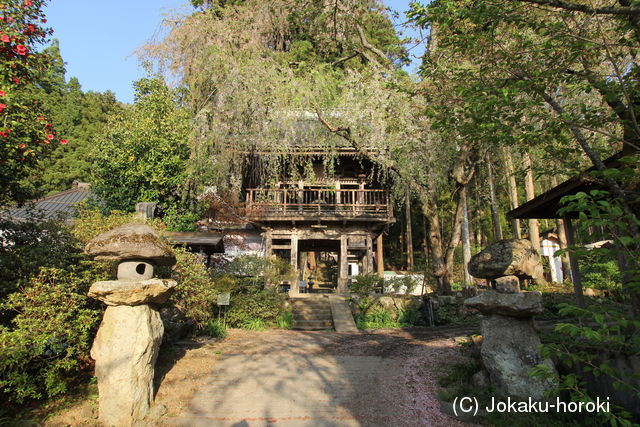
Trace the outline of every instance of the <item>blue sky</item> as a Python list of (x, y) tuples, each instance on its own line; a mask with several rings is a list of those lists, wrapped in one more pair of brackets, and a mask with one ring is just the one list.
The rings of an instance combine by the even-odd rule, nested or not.
[[(135, 53), (136, 49), (149, 41), (160, 27), (164, 14), (173, 10), (191, 10), (187, 0), (111, 0), (107, 1), (67, 0), (52, 0), (46, 9), (48, 23), (54, 30), (54, 37), (60, 41), (61, 54), (66, 63), (67, 77), (77, 77), (84, 90), (103, 91), (112, 90), (120, 101), (130, 103), (133, 99), (132, 82), (146, 75), (139, 65)], [(385, 0), (385, 4), (395, 10), (401, 12), (399, 22), (405, 19), (403, 12), (408, 8), (409, 0)], [(418, 55), (424, 50), (419, 46), (412, 50), (413, 54)], [(409, 36), (416, 36), (415, 32), (409, 32)]]

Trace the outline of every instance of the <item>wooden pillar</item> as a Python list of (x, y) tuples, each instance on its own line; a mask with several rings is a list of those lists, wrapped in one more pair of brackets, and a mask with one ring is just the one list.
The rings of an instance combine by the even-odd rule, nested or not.
[(266, 231), (264, 236), (265, 242), (265, 257), (268, 258), (272, 256), (272, 234), (270, 231)]
[(298, 294), (299, 292), (298, 262), (298, 235), (292, 232), (290, 240), (291, 245), (290, 252), (290, 260), (292, 268), (294, 275), (294, 279), (291, 285), (291, 290), (293, 294)]
[[(575, 254), (569, 254), (570, 265), (571, 269), (572, 279), (577, 305), (583, 308), (585, 307), (585, 303), (581, 278), (578, 262)], [(575, 234), (571, 220), (569, 217), (564, 217), (563, 220), (566, 230), (567, 244), (571, 247), (575, 246)]]
[(366, 260), (366, 265), (365, 274), (369, 274), (373, 273), (373, 248), (372, 237), (370, 233), (368, 233), (366, 239), (366, 247), (367, 245), (365, 258)]
[(316, 252), (314, 251), (310, 251), (309, 254), (309, 266), (310, 270), (315, 271), (316, 267)]
[(343, 294), (347, 293), (348, 267), (348, 237), (345, 235), (341, 235), (340, 238), (339, 270), (338, 283), (338, 293)]
[(378, 235), (377, 240), (377, 252), (376, 256), (377, 266), (377, 271), (379, 276), (382, 277), (384, 276), (384, 269), (383, 246), (383, 232), (382, 232)]
[(290, 260), (292, 268), (296, 271), (298, 270), (298, 238), (297, 234), (292, 234), (290, 240), (291, 244), (290, 255)]

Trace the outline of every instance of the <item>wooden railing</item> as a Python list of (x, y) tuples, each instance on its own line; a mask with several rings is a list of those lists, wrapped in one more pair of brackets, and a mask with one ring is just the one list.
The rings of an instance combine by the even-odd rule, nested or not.
[(246, 201), (247, 216), (251, 218), (271, 218), (284, 217), (283, 219), (295, 216), (313, 216), (365, 217), (386, 218), (391, 216), (392, 211), (390, 207), (389, 193), (385, 190), (369, 189), (291, 189), (248, 189)]

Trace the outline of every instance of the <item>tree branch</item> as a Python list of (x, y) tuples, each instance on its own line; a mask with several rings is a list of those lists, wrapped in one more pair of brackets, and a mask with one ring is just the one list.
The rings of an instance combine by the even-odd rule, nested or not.
[(527, 3), (542, 6), (548, 6), (565, 10), (581, 12), (589, 14), (600, 14), (626, 16), (640, 16), (640, 6), (636, 6), (618, 7), (614, 6), (596, 7), (592, 7), (587, 5), (575, 3), (569, 1), (559, 0), (514, 0), (523, 3)]

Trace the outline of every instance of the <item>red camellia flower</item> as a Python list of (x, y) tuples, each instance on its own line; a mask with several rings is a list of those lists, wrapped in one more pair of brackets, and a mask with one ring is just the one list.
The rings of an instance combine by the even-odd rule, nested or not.
[(16, 51), (18, 54), (23, 56), (26, 55), (27, 51), (26, 47), (23, 45), (17, 45), (16, 47)]
[(48, 140), (52, 140), (54, 139), (54, 135), (52, 134), (48, 134), (47, 137)]
[(0, 113), (6, 108), (6, 104), (0, 104)]
[(1, 38), (2, 42), (8, 43), (9, 41), (10, 43), (10, 39), (8, 35), (4, 34), (3, 34)]
[(20, 84), (21, 80), (20, 82), (20, 79), (14, 76), (13, 75), (12, 79), (14, 83), (19, 84)]
[(68, 143), (68, 140), (66, 139), (61, 139), (60, 142), (61, 145), (64, 145)]
[(1, 90), (0, 91), (0, 97), (2, 97), (6, 96), (6, 92), (5, 92)]

